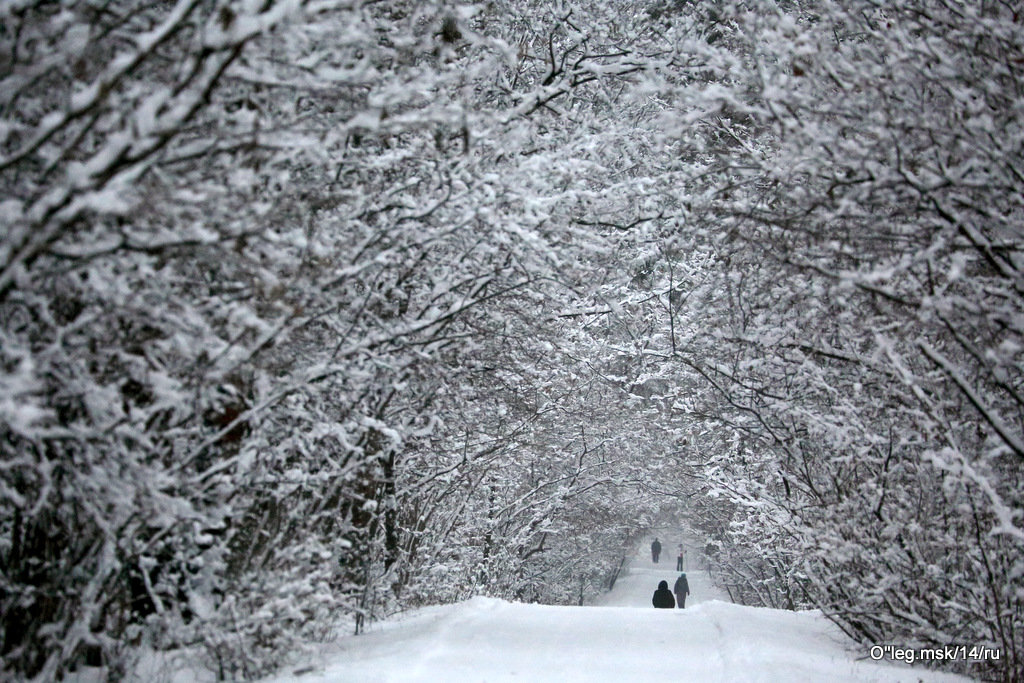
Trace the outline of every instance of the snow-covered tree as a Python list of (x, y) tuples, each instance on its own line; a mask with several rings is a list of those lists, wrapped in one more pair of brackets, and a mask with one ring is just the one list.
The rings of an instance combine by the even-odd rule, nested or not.
[[(570, 220), (573, 209), (599, 192), (592, 139), (573, 142), (581, 116), (615, 116), (607, 101), (641, 65), (605, 7), (588, 14), (529, 5), (475, 11), (427, 3), (182, 3), (17, 3), (3, 7), (2, 181), (4, 189), (0, 303), (3, 313), (3, 490), (3, 668), (49, 679), (87, 660), (123, 672), (130, 647), (205, 647), (212, 668), (225, 678), (259, 676), (299, 639), (324, 633), (345, 613), (361, 619), (400, 594), (417, 570), (415, 543), (443, 545), (468, 518), (451, 515), (457, 500), (480, 506), (480, 491), (495, 491), (491, 552), (518, 557), (503, 589), (521, 593), (549, 568), (538, 561), (547, 535), (582, 517), (588, 502), (574, 500), (603, 482), (578, 452), (603, 439), (550, 420), (529, 450), (536, 467), (522, 468), (516, 423), (548, 409), (533, 394), (583, 415), (587, 401), (572, 394), (587, 378), (548, 376), (540, 369), (571, 292), (587, 279), (583, 265), (605, 237)], [(516, 465), (499, 474), (475, 457), (463, 476), (471, 489), (448, 494), (462, 437)], [(416, 505), (429, 502), (434, 519), (424, 535)], [(506, 408), (512, 418), (494, 423), (481, 407)], [(483, 390), (477, 405), (459, 392), (475, 382)], [(480, 540), (457, 536), (469, 552)], [(623, 506), (610, 513), (623, 525)]]
[(832, 5), (651, 2), (556, 3), (504, 0), (471, 7), (439, 2), (15, 2), (0, 7), (0, 498), (0, 662), (6, 674), (50, 678), (97, 659), (116, 677), (136, 648), (201, 648), (222, 678), (259, 677), (302, 642), (398, 608), (478, 593), (576, 604), (606, 581), (643, 522), (685, 505), (716, 550), (716, 569), (737, 599), (787, 607), (818, 605), (861, 640), (938, 644), (965, 640), (1003, 648), (1002, 672), (1020, 672), (1021, 522), (1020, 138), (1021, 45), (1020, 16), (1000, 4), (840, 2)]
[(863, 641), (938, 644), (965, 640), (1002, 648), (1004, 675), (1020, 671), (1021, 515), (1019, 329), (1020, 195), (1019, 148), (1022, 35), (1018, 13), (1000, 4), (843, 2), (826, 8), (789, 6), (729, 13), (743, 67), (726, 71), (703, 95), (704, 138), (673, 132), (696, 153), (708, 154), (710, 175), (729, 180), (706, 185), (699, 233), (716, 256), (718, 297), (713, 352), (679, 358), (687, 376), (696, 368), (719, 391), (700, 412), (738, 439), (733, 453), (720, 449), (704, 461), (719, 490), (735, 502), (733, 532), (748, 572), (733, 554), (732, 570), (751, 592), (802, 593)]

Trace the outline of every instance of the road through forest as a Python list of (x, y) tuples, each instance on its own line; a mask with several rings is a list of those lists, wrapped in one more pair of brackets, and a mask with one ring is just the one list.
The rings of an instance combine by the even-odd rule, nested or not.
[(341, 638), (314, 661), (289, 667), (295, 673), (269, 679), (278, 683), (534, 681), (626, 682), (631, 681), (878, 681), (935, 682), (968, 680), (919, 669), (861, 659), (846, 636), (817, 612), (795, 612), (735, 605), (709, 579), (698, 550), (687, 548), (688, 577), (692, 594), (685, 609), (653, 609), (650, 599), (660, 579), (674, 583), (677, 540), (667, 539), (660, 564), (651, 563), (648, 537), (629, 560), (611, 592), (582, 607), (514, 603), (481, 596), (458, 604), (425, 608), (395, 620), (376, 624), (362, 636)]

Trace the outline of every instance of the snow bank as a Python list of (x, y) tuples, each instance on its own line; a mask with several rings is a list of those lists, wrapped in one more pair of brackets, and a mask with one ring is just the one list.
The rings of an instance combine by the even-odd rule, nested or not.
[(300, 675), (283, 676), (272, 680), (301, 682), (482, 681), (640, 681), (653, 680), (716, 681), (934, 681), (958, 681), (964, 679), (932, 672), (852, 659), (844, 636), (819, 614), (745, 607), (714, 600), (683, 610), (656, 610), (650, 607), (564, 607), (513, 603), (479, 596), (458, 605), (423, 610), (402, 621), (385, 624), (363, 636), (343, 639), (337, 650)]

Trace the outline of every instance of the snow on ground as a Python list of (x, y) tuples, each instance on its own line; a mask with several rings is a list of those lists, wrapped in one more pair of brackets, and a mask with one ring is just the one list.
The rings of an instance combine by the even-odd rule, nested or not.
[(609, 594), (598, 599), (595, 606), (571, 607), (513, 603), (481, 596), (456, 605), (424, 608), (400, 620), (376, 624), (365, 635), (344, 638), (315, 664), (289, 668), (303, 673), (269, 679), (276, 683), (539, 681), (733, 681), (938, 682), (967, 680), (959, 677), (866, 660), (858, 661), (848, 638), (817, 612), (793, 612), (733, 605), (711, 584), (695, 550), (688, 549), (687, 573), (692, 593), (686, 609), (654, 610), (650, 600), (659, 580), (675, 581), (675, 542), (663, 542), (667, 549), (658, 565), (651, 563), (647, 540)]

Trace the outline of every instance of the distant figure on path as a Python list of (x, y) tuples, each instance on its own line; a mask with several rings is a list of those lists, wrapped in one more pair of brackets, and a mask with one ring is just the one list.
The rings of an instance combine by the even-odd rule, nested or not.
[(651, 545), (652, 559), (653, 563), (658, 563), (661, 550), (662, 546), (656, 537)]
[(677, 579), (673, 589), (678, 607), (682, 609), (685, 608), (685, 601), (690, 592), (686, 575), (684, 571)]
[(717, 548), (712, 542), (708, 542), (705, 547), (704, 553), (705, 555), (706, 567), (709, 578), (712, 576), (712, 566), (713, 560), (717, 552)]
[(682, 545), (680, 545), (678, 554), (677, 558), (677, 562), (676, 571), (684, 571), (685, 567), (685, 552)]
[(666, 608), (671, 609), (675, 608), (675, 601), (671, 592), (669, 591), (667, 581), (663, 580), (659, 582), (658, 587), (653, 596), (652, 601), (654, 608)]

